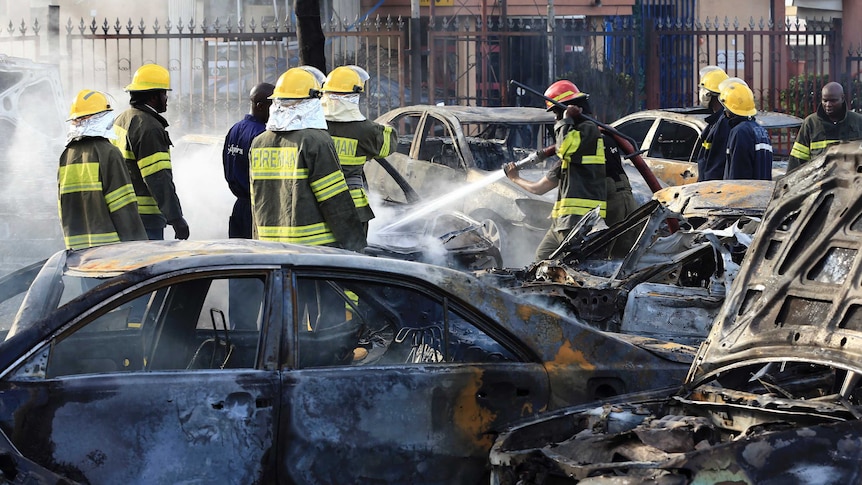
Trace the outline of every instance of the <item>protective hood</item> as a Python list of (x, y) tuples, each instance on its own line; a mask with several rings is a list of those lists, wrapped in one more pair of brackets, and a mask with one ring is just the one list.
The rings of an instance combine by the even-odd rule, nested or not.
[(337, 122), (363, 121), (367, 118), (361, 112), (359, 106), (360, 95), (357, 93), (346, 94), (324, 93), (321, 98), (321, 102), (326, 120)]
[(83, 137), (100, 137), (108, 139), (115, 139), (116, 135), (113, 130), (113, 126), (115, 115), (115, 111), (104, 111), (85, 118), (79, 118), (68, 121), (68, 130), (66, 140), (67, 145), (72, 142)]
[(274, 99), (270, 109), (270, 116), (265, 128), (270, 131), (294, 131), (309, 128), (313, 128), (326, 130), (327, 126), (322, 109), (320, 98), (309, 98), (307, 99)]
[(862, 292), (858, 280), (862, 242), (862, 174), (857, 169), (862, 163), (862, 147), (858, 141), (833, 146), (824, 154), (803, 165), (778, 181), (755, 238), (707, 339), (699, 350), (687, 382), (697, 384), (720, 372), (750, 364), (791, 360), (827, 365), (862, 373)]

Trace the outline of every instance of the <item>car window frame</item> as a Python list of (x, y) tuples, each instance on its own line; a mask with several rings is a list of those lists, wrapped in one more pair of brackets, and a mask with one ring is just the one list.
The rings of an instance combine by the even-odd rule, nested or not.
[[(290, 300), (285, 302), (283, 309), (284, 315), (282, 354), (287, 357), (282, 359), (279, 366), (284, 370), (301, 371), (296, 360), (299, 343), (299, 319), (295, 310), (297, 301), (296, 291), (298, 278), (359, 280), (388, 285), (397, 285), (423, 294), (444, 306), (447, 312), (453, 312), (475, 327), (515, 356), (520, 363), (541, 363), (541, 359), (513, 334), (481, 312), (471, 307), (470, 303), (461, 300), (455, 295), (426, 281), (394, 274), (381, 272), (364, 271), (360, 274), (354, 271), (325, 268), (286, 267), (282, 278), (285, 286), (284, 294), (290, 294)], [(457, 362), (440, 362), (429, 365), (465, 365)], [(364, 366), (335, 366), (345, 368), (353, 367), (360, 368)], [(430, 364), (408, 364), (412, 365), (428, 365)]]
[[(252, 265), (237, 267), (219, 265), (215, 266), (190, 268), (166, 272), (135, 283), (119, 290), (94, 303), (91, 301), (94, 295), (101, 295), (113, 287), (113, 283), (123, 278), (122, 276), (106, 279), (83, 295), (52, 311), (45, 321), (65, 318), (70, 312), (72, 317), (46, 333), (13, 364), (7, 367), (0, 375), (0, 379), (15, 379), (28, 375), (19, 373), (21, 366), (27, 364), (32, 357), (48, 353), (54, 340), (61, 337), (65, 338), (116, 308), (144, 295), (163, 289), (175, 284), (197, 279), (210, 279), (229, 278), (233, 276), (260, 276), (264, 278), (263, 304), (258, 352), (254, 368), (236, 369), (229, 370), (274, 370), (273, 363), (277, 359), (272, 355), (277, 352), (277, 346), (281, 336), (281, 293), (275, 294), (277, 288), (281, 288), (279, 265)], [(53, 378), (40, 377), (43, 380), (74, 378), (81, 374), (60, 376)], [(181, 372), (184, 370), (144, 370), (144, 372)]]

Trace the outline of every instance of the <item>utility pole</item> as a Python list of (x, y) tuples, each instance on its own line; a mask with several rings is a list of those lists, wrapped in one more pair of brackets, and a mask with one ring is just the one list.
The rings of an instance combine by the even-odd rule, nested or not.
[[(412, 104), (421, 104), (421, 43), (420, 20), (420, 13), (419, 0), (411, 0), (410, 40), (411, 76), (411, 100)], [(433, 85), (428, 87), (433, 90)]]
[(548, 58), (548, 77), (546, 85), (550, 85), (554, 81), (555, 77), (554, 52), (554, 29), (555, 17), (553, 0), (548, 0), (547, 38)]

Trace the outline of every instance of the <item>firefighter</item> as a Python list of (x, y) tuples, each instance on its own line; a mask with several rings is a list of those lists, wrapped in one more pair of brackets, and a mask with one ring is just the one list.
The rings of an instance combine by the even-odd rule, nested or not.
[(167, 108), (167, 91), (171, 90), (169, 72), (164, 67), (154, 64), (145, 64), (136, 71), (130, 84), (124, 90), (130, 93), (130, 107), (118, 116), (114, 124), (116, 139), (112, 140), (124, 156), (135, 190), (143, 223), (150, 240), (163, 240), (166, 223), (172, 225), (176, 239), (189, 239), (189, 227), (184, 218), (173, 180), (170, 156), (171, 141), (166, 130), (168, 123), (161, 115)]
[(773, 153), (769, 135), (765, 128), (758, 124), (755, 119), (756, 110), (753, 92), (746, 85), (731, 78), (722, 82), (719, 86), (720, 92), (719, 99), (724, 107), (730, 129), (727, 145), (727, 158), (724, 176), (724, 180), (742, 180), (746, 179), (765, 180), (771, 180)]
[(272, 96), (273, 102), (265, 131), (252, 142), (250, 155), (252, 212), (256, 239), (312, 245), (335, 246), (361, 252), (366, 246), (365, 234), (340, 166), (334, 144), (328, 133), (320, 98), (321, 83), (316, 69), (303, 66), (290, 69), (279, 77)]
[(123, 241), (146, 240), (147, 236), (138, 211), (138, 207), (132, 183), (121, 154), (109, 141), (113, 134), (113, 110), (104, 94), (86, 89), (80, 91), (72, 103), (68, 120), (69, 128), (66, 147), (59, 159), (58, 180), (59, 212), (66, 249), (78, 249)]
[(237, 197), (229, 221), (228, 234), (229, 238), (252, 239), (252, 219), (249, 182), (249, 151), (252, 140), (266, 129), (266, 123), (269, 117), (269, 109), (272, 103), (270, 97), (274, 90), (274, 85), (267, 83), (261, 83), (252, 88), (249, 95), (251, 105), (249, 113), (245, 115), (243, 119), (232, 126), (225, 138), (222, 157), (225, 178), (232, 193)]
[(372, 158), (381, 158), (390, 155), (397, 144), (397, 134), (393, 128), (367, 120), (359, 109), (360, 93), (364, 92), (364, 84), (370, 77), (364, 69), (354, 65), (336, 67), (330, 72), (322, 86), (322, 104), (330, 135), (333, 139), (345, 179), (367, 236), (368, 223), (374, 216), (365, 190), (366, 184), (363, 170), (365, 162)]
[(826, 150), (828, 146), (842, 141), (862, 139), (862, 115), (848, 109), (844, 94), (843, 86), (836, 82), (829, 82), (821, 89), (821, 102), (816, 112), (806, 117), (798, 133), (788, 161), (788, 171), (796, 168)]
[(533, 182), (520, 178), (518, 171), (513, 163), (506, 164), (505, 170), (507, 177), (515, 183), (532, 193), (543, 194), (558, 186), (557, 199), (551, 214), (552, 222), (550, 228), (536, 250), (536, 260), (543, 260), (550, 256), (561, 244), (568, 233), (585, 214), (596, 207), (600, 208), (600, 216), (605, 219), (607, 208), (607, 195), (604, 142), (597, 125), (581, 116), (589, 96), (581, 91), (570, 81), (562, 80), (552, 83), (545, 92), (543, 96), (568, 106), (564, 109), (557, 104), (547, 101), (547, 110), (555, 113), (556, 154), (560, 159), (541, 180)]
[(729, 131), (728, 119), (724, 114), (724, 109), (719, 100), (719, 84), (729, 77), (724, 70), (716, 66), (707, 66), (700, 71), (699, 92), (700, 104), (712, 112), (706, 119), (707, 124), (702, 136), (702, 143), (698, 150), (696, 159), (698, 167), (698, 181), (719, 180), (723, 179), (726, 161), (726, 148)]

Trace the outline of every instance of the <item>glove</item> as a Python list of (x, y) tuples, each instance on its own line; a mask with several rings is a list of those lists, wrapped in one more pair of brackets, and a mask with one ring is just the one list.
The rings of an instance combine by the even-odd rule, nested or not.
[(582, 114), (582, 108), (576, 105), (570, 105), (566, 107), (565, 116), (576, 120), (580, 118)]
[(546, 155), (546, 149), (540, 149), (535, 153), (537, 161), (537, 163), (544, 161), (547, 157), (548, 159), (548, 155)]
[(175, 233), (175, 239), (186, 240), (188, 239), (190, 234), (189, 227), (187, 223), (184, 218), (180, 217), (180, 218), (168, 222), (172, 227)]

